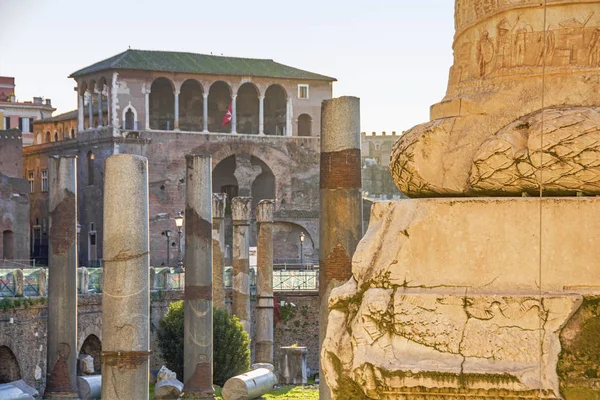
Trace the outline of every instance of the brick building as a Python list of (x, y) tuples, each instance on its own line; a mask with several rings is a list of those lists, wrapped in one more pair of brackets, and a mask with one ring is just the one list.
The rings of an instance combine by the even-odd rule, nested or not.
[(27, 101), (21, 102), (17, 100), (15, 93), (15, 78), (11, 77), (0, 77), (0, 115), (0, 129), (19, 129), (22, 133), (22, 138), (23, 146), (27, 146), (33, 144), (34, 139), (33, 130), (33, 123), (37, 120), (50, 117), (55, 110), (52, 106), (50, 98), (45, 100), (40, 97), (34, 97), (32, 101)]
[(29, 259), (30, 240), (29, 231), (29, 195), (30, 189), (28, 181), (21, 178), (22, 172), (22, 137), (20, 131), (16, 129), (0, 130), (0, 256), (0, 260), (22, 260)]
[[(24, 149), (24, 174), (35, 178), (31, 202), (30, 226), (44, 238), (47, 232), (47, 189), (42, 185), (49, 155), (78, 155), (80, 246), (80, 263), (92, 265), (102, 258), (102, 224), (104, 159), (114, 154), (123, 153), (139, 154), (148, 158), (150, 194), (150, 245), (153, 266), (165, 263), (168, 249), (175, 259), (178, 247), (174, 218), (184, 207), (185, 168), (184, 155), (194, 153), (210, 153), (213, 158), (213, 192), (225, 192), (230, 196), (253, 196), (255, 205), (261, 199), (274, 198), (276, 202), (274, 240), (275, 258), (299, 258), (301, 231), (306, 235), (303, 249), (306, 259), (318, 253), (319, 150), (320, 113), (322, 101), (331, 98), (334, 79), (280, 64), (271, 60), (238, 58), (173, 52), (129, 50), (73, 73), (71, 77), (77, 82), (78, 110), (34, 123), (36, 144)], [(46, 245), (42, 239), (32, 250), (36, 256), (43, 257)], [(221, 123), (231, 107), (231, 124)], [(175, 233), (169, 239), (163, 234), (167, 229)]]

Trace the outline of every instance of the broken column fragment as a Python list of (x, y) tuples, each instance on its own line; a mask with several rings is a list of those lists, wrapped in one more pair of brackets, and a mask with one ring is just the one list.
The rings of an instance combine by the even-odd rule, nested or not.
[(225, 263), (225, 228), (224, 224), (225, 208), (227, 197), (227, 193), (214, 193), (212, 199), (213, 225), (213, 232), (212, 236), (213, 248), (213, 307), (221, 309), (225, 309), (224, 267)]
[(212, 383), (213, 369), (213, 325), (212, 286), (212, 204), (211, 157), (202, 155), (187, 155), (186, 160), (185, 260), (186, 273), (184, 299), (184, 391), (187, 397), (198, 399), (214, 399), (214, 392)]
[[(322, 110), (321, 154), (320, 167), (320, 257), (319, 290), (320, 302), (319, 341), (322, 345), (327, 330), (328, 312), (328, 298), (332, 289), (343, 284), (352, 277), (352, 256), (362, 235), (362, 201), (361, 178), (360, 125), (360, 100), (355, 97), (343, 97), (323, 102)], [(327, 400), (331, 397), (325, 379), (320, 379), (320, 399)]]
[(273, 291), (273, 224), (274, 200), (262, 200), (257, 206), (258, 239), (257, 254), (257, 319), (256, 324), (255, 363), (268, 363), (273, 364), (273, 346), (274, 302)]
[(233, 283), (232, 298), (232, 306), (233, 314), (237, 316), (243, 325), (246, 332), (251, 338), (250, 309), (250, 289), (249, 266), (249, 253), (250, 225), (252, 197), (235, 197), (232, 201), (233, 241), (233, 268), (232, 279)]
[(50, 221), (48, 301), (48, 326), (47, 381), (46, 389), (44, 394), (45, 398), (54, 398), (77, 397), (77, 225), (77, 157), (49, 157), (49, 201)]
[(103, 250), (104, 260), (102, 330), (102, 400), (140, 399), (147, 399), (149, 392), (149, 236), (148, 170), (146, 157), (124, 154), (108, 157), (105, 163), (104, 209), (104, 239)]

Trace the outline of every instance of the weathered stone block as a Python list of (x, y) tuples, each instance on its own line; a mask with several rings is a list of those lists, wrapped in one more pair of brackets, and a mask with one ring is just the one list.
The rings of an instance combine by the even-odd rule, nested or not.
[(307, 377), (308, 379), (306, 359), (308, 350), (304, 347), (289, 346), (291, 347), (282, 347), (277, 367), (280, 382), (283, 384), (294, 385), (304, 385), (308, 383)]
[(353, 278), (343, 286), (333, 290), (329, 303), (329, 325), (322, 352), (324, 371), (335, 399), (358, 398), (388, 399), (409, 398), (424, 390), (430, 396), (453, 399), (460, 395), (481, 395), (508, 398), (560, 398), (557, 365), (561, 349), (559, 334), (582, 303), (584, 294), (600, 293), (600, 275), (596, 267), (600, 261), (596, 250), (600, 243), (600, 200), (593, 198), (498, 198), (494, 199), (431, 199), (376, 203), (372, 209), (371, 223), (353, 258)]

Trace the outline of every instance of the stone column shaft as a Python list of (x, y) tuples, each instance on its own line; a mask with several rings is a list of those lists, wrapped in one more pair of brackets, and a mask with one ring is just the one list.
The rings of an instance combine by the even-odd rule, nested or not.
[(187, 155), (186, 160), (186, 173), (185, 246), (185, 261), (186, 273), (184, 299), (184, 390), (186, 395), (198, 399), (214, 399), (213, 380), (213, 315), (212, 292), (212, 184), (211, 176), (212, 164), (210, 155)]
[(93, 96), (91, 92), (89, 92), (87, 93), (88, 101), (88, 126), (90, 129), (94, 127), (93, 124)]
[(104, 208), (103, 212), (104, 230), (103, 251), (104, 257), (102, 307), (102, 400), (114, 400), (147, 399), (149, 394), (149, 257), (149, 230), (148, 170), (146, 157), (127, 154), (118, 154), (108, 158), (105, 163)]
[(176, 90), (175, 92), (174, 90), (174, 130), (179, 130), (179, 97), (180, 91)]
[[(320, 168), (320, 272), (319, 279), (320, 305), (319, 339), (321, 347), (327, 331), (328, 311), (328, 301), (331, 290), (347, 282), (352, 276), (351, 260), (362, 233), (361, 155), (360, 150), (360, 100), (355, 97), (342, 97), (324, 102), (322, 108), (322, 122)], [(331, 393), (321, 368), (320, 393), (320, 400), (327, 400), (331, 398)]]
[(97, 95), (98, 99), (98, 124), (99, 126), (103, 126), (103, 117), (102, 112), (103, 114), (102, 107), (102, 88), (99, 90), (98, 91)]
[(274, 200), (262, 200), (257, 206), (258, 237), (257, 256), (257, 294), (258, 298), (257, 305), (257, 310), (255, 356), (255, 363), (266, 363), (273, 364), (273, 329), (274, 317), (273, 313), (274, 309), (273, 286), (273, 224)]
[(226, 309), (225, 302), (224, 272), (225, 240), (225, 230), (224, 223), (225, 209), (227, 197), (226, 193), (215, 193), (212, 198), (213, 226), (213, 234), (212, 238), (213, 242), (213, 307), (221, 309)]
[(209, 92), (203, 93), (203, 132), (206, 133), (208, 132), (208, 97), (209, 93), (207, 93)]
[(259, 135), (264, 135), (264, 102), (265, 96), (259, 96)]
[(48, 318), (47, 381), (45, 398), (78, 398), (77, 391), (77, 267), (77, 171), (76, 167), (77, 157), (60, 157), (54, 156), (49, 158), (49, 209), (50, 213), (49, 224), (49, 257)]
[(233, 314), (237, 316), (243, 324), (246, 331), (251, 337), (250, 310), (250, 294), (249, 261), (250, 225), (252, 197), (235, 197), (232, 201), (233, 239), (233, 268), (232, 279), (233, 283), (232, 298), (232, 308)]
[(287, 100), (286, 109), (286, 136), (292, 136), (292, 129), (293, 131), (292, 124), (292, 113), (293, 115), (292, 108), (292, 98), (288, 96)]
[(237, 95), (233, 95), (232, 98), (232, 108), (231, 129), (231, 133), (235, 134), (236, 132), (237, 134)]
[(146, 90), (144, 94), (145, 94), (145, 128), (146, 130), (150, 130), (150, 117), (149, 102), (150, 90)]
[(84, 130), (85, 109), (84, 97), (85, 96), (78, 92), (78, 131), (80, 132)]

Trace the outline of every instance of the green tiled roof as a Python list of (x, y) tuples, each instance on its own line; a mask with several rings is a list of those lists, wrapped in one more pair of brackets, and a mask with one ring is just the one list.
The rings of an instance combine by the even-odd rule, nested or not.
[(244, 76), (265, 77), (289, 79), (337, 81), (334, 78), (302, 70), (278, 63), (269, 59), (256, 59), (220, 56), (178, 52), (138, 50), (130, 49), (122, 53), (72, 73), (70, 77), (76, 78), (88, 74), (106, 70), (123, 69), (199, 74)]

